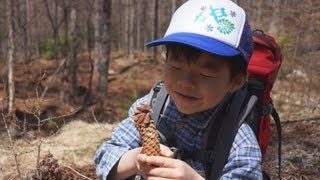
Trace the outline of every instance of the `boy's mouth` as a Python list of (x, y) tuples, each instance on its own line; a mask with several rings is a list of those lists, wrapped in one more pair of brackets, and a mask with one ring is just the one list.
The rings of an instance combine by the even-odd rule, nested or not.
[(188, 94), (175, 91), (176, 94), (180, 97), (187, 100), (197, 100), (198, 98), (194, 96)]

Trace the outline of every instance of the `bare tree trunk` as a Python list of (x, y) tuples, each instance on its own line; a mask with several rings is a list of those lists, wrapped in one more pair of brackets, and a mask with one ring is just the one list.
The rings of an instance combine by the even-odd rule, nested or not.
[(281, 0), (274, 0), (272, 4), (271, 4), (273, 11), (272, 15), (271, 15), (272, 17), (270, 21), (269, 28), (269, 33), (270, 33), (275, 36), (278, 36), (280, 23), (279, 24), (281, 16), (280, 15), (281, 4)]
[(13, 0), (7, 0), (7, 18), (8, 38), (8, 55), (7, 60), (8, 58), (7, 64), (8, 62), (8, 91), (9, 95), (8, 104), (8, 109), (9, 113), (13, 112), (14, 111), (15, 101), (15, 90), (14, 75), (15, 59), (14, 61), (15, 53), (14, 35), (13, 30)]
[[(124, 48), (124, 22), (123, 24), (124, 19), (125, 18), (121, 17), (117, 19), (118, 25), (119, 26), (117, 26), (119, 30), (118, 31), (117, 36), (118, 34), (118, 40), (117, 38), (118, 45), (117, 43), (118, 50), (123, 50)], [(117, 2), (115, 11), (118, 12), (119, 12), (124, 9), (123, 5), (123, 1), (122, 3), (123, 0), (117, 0), (119, 1), (115, 1)]]
[[(31, 46), (34, 46), (34, 54), (35, 58), (39, 58), (40, 56), (40, 37), (38, 36), (41, 22), (40, 23), (40, 19), (38, 13), (33, 12), (32, 16), (31, 14), (30, 16), (30, 20), (33, 20), (33, 26), (28, 26), (33, 28), (30, 29), (30, 41)], [(36, 5), (35, 6), (34, 1), (27, 1), (29, 2), (28, 7), (28, 12), (32, 12), (30, 8), (31, 6), (32, 8), (32, 10), (38, 10), (38, 8), (40, 9), (38, 4)], [(36, 16), (34, 15), (37, 14)], [(31, 18), (32, 17), (34, 18)]]
[(262, 0), (258, 1), (255, 1), (255, 2), (257, 6), (258, 11), (256, 11), (257, 13), (257, 20), (258, 22), (262, 22), (263, 24), (263, 16), (264, 12), (263, 12), (265, 8), (263, 6), (264, 4)]
[(175, 11), (176, 9), (176, 0), (172, 0), (171, 3), (171, 14), (172, 16)]
[(98, 69), (99, 67), (101, 55), (101, 50), (102, 50), (101, 46), (100, 31), (100, 21), (102, 0), (95, 0), (94, 3), (95, 3), (93, 6), (93, 18), (94, 36), (94, 70), (93, 79), (98, 79), (99, 75)]
[[(148, 0), (143, 0), (142, 14), (143, 18), (142, 23), (143, 21), (143, 38), (142, 42), (145, 44), (148, 38), (147, 24), (147, 20), (148, 4)], [(145, 45), (143, 50), (146, 52), (147, 50), (146, 46)]]
[(96, 90), (98, 98), (99, 103), (103, 103), (105, 100), (105, 95), (107, 91), (108, 76), (109, 56), (111, 48), (111, 9), (112, 11), (111, 4), (111, 0), (97, 0), (95, 6), (94, 11), (95, 15), (94, 19), (95, 35), (95, 61), (94, 68), (95, 70), (94, 75), (98, 82)]
[(128, 5), (130, 1), (131, 0), (124, 0), (124, 5), (125, 3), (124, 10), (124, 14), (125, 18), (124, 23), (124, 34), (123, 32), (124, 38), (124, 46), (126, 49), (126, 53), (129, 54), (130, 54), (129, 49), (130, 51), (129, 42), (129, 36), (130, 20), (130, 11), (128, 7)]
[(108, 84), (108, 71), (110, 58), (111, 44), (111, 11), (112, 9), (111, 4), (112, 0), (103, 0), (102, 13), (102, 22), (101, 20), (102, 30), (101, 37), (102, 41), (101, 46), (102, 44), (102, 56), (100, 60), (100, 63), (98, 71), (99, 71), (99, 83), (97, 88), (97, 92), (98, 98), (101, 104), (105, 101)]
[(30, 43), (29, 36), (30, 38), (29, 27), (30, 18), (29, 15), (29, 0), (24, 0), (23, 3), (23, 14), (21, 15), (22, 21), (21, 27), (22, 27), (23, 44), (24, 58), (24, 62), (29, 63), (30, 61)]
[[(153, 22), (153, 39), (157, 39), (158, 33), (158, 18), (159, 20), (158, 13), (159, 2), (158, 0), (154, 0), (154, 4), (153, 9), (154, 14), (153, 19), (154, 17)], [(153, 59), (156, 60), (157, 56), (157, 47), (154, 47), (153, 50)]]
[[(48, 0), (43, 0), (47, 12), (47, 16), (51, 25), (53, 32), (54, 45), (53, 48), (53, 59), (55, 59), (57, 63), (57, 66), (59, 66), (58, 59), (59, 46), (61, 46), (59, 35), (59, 31), (60, 27), (62, 24), (63, 20), (59, 21), (58, 10), (58, 4), (57, 0), (54, 1), (55, 4), (54, 9), (54, 15), (51, 14), (48, 2)], [(59, 74), (61, 82), (60, 96), (60, 100), (63, 101), (64, 99), (64, 74), (65, 64), (62, 64), (62, 67)], [(46, 87), (45, 91), (42, 93), (41, 97), (42, 99), (45, 93), (46, 93), (47, 87)]]
[(26, 43), (28, 47), (28, 50), (26, 56), (27, 56), (26, 59), (27, 57), (27, 62), (30, 62), (31, 60), (31, 56), (32, 52), (31, 47), (31, 35), (30, 30), (31, 32), (30, 23), (30, 2), (29, 0), (25, 0), (25, 4), (26, 20)]
[[(62, 55), (66, 58), (68, 58), (64, 56), (67, 56), (68, 52), (68, 48), (66, 48), (69, 44), (69, 16), (71, 9), (71, 7), (70, 6), (73, 0), (64, 0), (63, 2), (62, 0), (63, 19), (60, 21), (64, 22), (65, 26), (64, 27), (65, 32), (64, 33), (64, 45), (65, 46), (61, 47), (61, 43), (59, 44), (61, 51)], [(71, 68), (70, 66), (71, 62), (69, 61), (72, 61), (71, 58), (66, 61), (67, 63), (63, 65), (62, 70), (59, 75), (60, 75), (60, 82), (62, 86), (60, 89), (60, 100), (63, 101), (65, 100), (65, 92), (64, 85), (67, 78), (65, 75), (64, 70), (65, 72), (66, 68)], [(58, 14), (56, 11), (56, 18), (58, 22)], [(60, 42), (60, 38), (58, 33), (58, 37), (59, 41), (57, 42)], [(70, 91), (72, 91), (71, 89)]]
[(70, 74), (69, 78), (70, 78), (69, 82), (70, 86), (71, 98), (74, 104), (75, 97), (77, 94), (78, 85), (77, 78), (78, 67), (77, 60), (78, 46), (77, 37), (79, 30), (79, 20), (78, 16), (79, 10), (79, 5), (77, 2), (73, 1), (71, 1), (72, 5), (71, 4), (70, 23), (71, 43), (71, 48), (69, 70)]
[(136, 26), (136, 48), (139, 52), (141, 49), (141, 0), (138, 0), (136, 4), (137, 4), (136, 17), (137, 21)]
[(134, 21), (133, 23), (135, 17), (134, 15), (134, 11), (135, 1), (129, 0), (133, 2), (130, 2), (131, 5), (129, 7), (129, 33), (127, 34), (129, 41), (129, 60), (132, 61), (133, 61), (134, 57), (133, 50), (134, 52), (134, 45), (133, 41), (134, 41), (133, 33), (134, 27), (133, 29), (134, 23)]
[[(71, 9), (71, 6), (70, 8), (72, 1), (73, 0), (66, 0), (62, 1), (63, 17), (62, 21), (63, 21), (65, 26), (64, 27), (64, 44), (67, 46), (69, 42), (68, 43), (69, 39), (69, 17)], [(62, 48), (63, 52), (61, 52), (65, 55), (67, 55), (68, 51), (67, 53), (68, 49), (66, 48)]]
[(87, 87), (88, 85), (88, 90), (86, 93), (82, 103), (82, 109), (86, 109), (87, 106), (92, 93), (92, 83), (94, 71), (94, 65), (92, 62), (92, 50), (94, 47), (94, 35), (92, 35), (92, 32), (94, 32), (94, 29), (92, 21), (92, 17), (95, 4), (94, 2), (90, 1), (86, 1), (87, 3), (87, 9), (88, 15), (86, 23), (87, 29), (87, 39), (88, 37), (87, 43), (88, 53), (89, 55), (88, 60), (90, 64), (90, 75), (89, 77)]
[[(319, 79), (314, 77), (316, 77), (315, 72), (318, 70), (319, 72), (319, 67), (317, 70), (317, 66), (314, 66), (317, 64), (318, 60), (317, 55), (315, 55), (315, 57), (309, 59), (309, 63), (307, 63), (308, 84), (307, 91), (304, 92), (307, 92), (307, 103), (310, 103), (309, 98), (310, 100), (312, 88), (313, 90), (314, 79)], [(317, 54), (317, 51), (319, 51), (319, 46), (318, 44), (318, 49), (316, 43), (320, 44), (318, 43), (320, 42), (316, 40), (312, 40), (313, 38), (308, 41), (312, 44), (310, 45), (311, 49), (311, 53), (309, 54)], [(311, 2), (308, 9), (311, 9), (308, 11), (312, 14), (315, 14), (320, 11), (316, 9), (318, 9), (315, 2)], [(313, 32), (315, 27), (313, 26), (306, 26), (309, 32)], [(316, 22), (317, 17), (313, 16), (311, 16), (310, 22)], [(311, 35), (310, 37), (312, 37)], [(315, 37), (317, 37), (316, 35)], [(319, 17), (318, 18), (319, 20)]]

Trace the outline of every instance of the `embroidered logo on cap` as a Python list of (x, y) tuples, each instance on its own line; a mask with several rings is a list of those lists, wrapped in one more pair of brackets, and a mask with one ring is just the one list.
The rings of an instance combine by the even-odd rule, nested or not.
[[(236, 12), (234, 11), (230, 11), (229, 17), (226, 12), (225, 8), (215, 8), (211, 6), (208, 9), (206, 6), (202, 6), (199, 13), (195, 16), (195, 18), (194, 22), (196, 23), (207, 23), (207, 24), (204, 25), (204, 27), (207, 32), (211, 32), (212, 31), (216, 28), (220, 33), (226, 35), (230, 34), (234, 29), (235, 31), (235, 24), (230, 21), (227, 19), (228, 17), (232, 18), (237, 16)], [(212, 22), (208, 24), (207, 21)]]

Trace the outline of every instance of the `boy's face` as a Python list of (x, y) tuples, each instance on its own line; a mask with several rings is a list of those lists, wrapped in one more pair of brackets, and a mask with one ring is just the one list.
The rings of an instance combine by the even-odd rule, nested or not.
[(165, 85), (168, 92), (179, 110), (180, 111), (185, 114), (191, 114), (209, 109), (217, 105), (223, 98), (227, 92), (232, 92), (240, 88), (247, 78), (241, 76), (231, 79), (230, 72), (226, 59), (203, 52), (198, 56), (196, 60), (188, 61), (185, 57), (172, 55), (169, 50), (168, 54), (165, 73)]

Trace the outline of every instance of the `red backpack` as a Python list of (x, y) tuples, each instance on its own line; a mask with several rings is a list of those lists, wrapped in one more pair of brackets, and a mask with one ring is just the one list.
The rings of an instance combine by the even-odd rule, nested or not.
[[(156, 125), (161, 143), (166, 145), (174, 150), (176, 157), (180, 159), (190, 158), (205, 163), (206, 167), (206, 179), (218, 179), (227, 160), (229, 152), (238, 129), (243, 122), (247, 122), (254, 132), (257, 138), (263, 157), (265, 156), (270, 136), (270, 115), (272, 115), (277, 128), (279, 141), (278, 148), (279, 161), (278, 168), (279, 178), (281, 178), (281, 126), (279, 117), (277, 112), (273, 106), (272, 100), (270, 97), (270, 93), (276, 78), (277, 74), (282, 62), (281, 50), (272, 36), (264, 34), (261, 30), (253, 30), (254, 50), (248, 66), (249, 75), (249, 79), (246, 87), (241, 90), (231, 97), (225, 98), (221, 104), (217, 107), (221, 113), (213, 116), (216, 120), (211, 120), (204, 133), (204, 145), (203, 150), (190, 153), (180, 150), (171, 146), (174, 138), (161, 121), (161, 116), (164, 112), (167, 104), (168, 94), (162, 81), (156, 83), (150, 93), (152, 110), (151, 114), (151, 118), (155, 120)], [(267, 173), (263, 172), (264, 179), (270, 179)], [(225, 109), (229, 111), (226, 113)]]
[(253, 31), (254, 49), (253, 54), (249, 62), (248, 69), (250, 79), (257, 80), (263, 83), (263, 93), (261, 97), (257, 97), (260, 99), (262, 107), (262, 111), (260, 123), (258, 141), (263, 155), (265, 155), (267, 148), (270, 136), (270, 115), (274, 115), (273, 116), (279, 132), (281, 132), (281, 128), (277, 124), (280, 123), (276, 110), (273, 107), (272, 99), (270, 98), (271, 90), (275, 81), (280, 67), (282, 62), (282, 54), (280, 48), (273, 37), (269, 35), (263, 33), (263, 31), (256, 30)]
[[(253, 31), (254, 49), (253, 54), (249, 62), (248, 68), (249, 76), (249, 83), (257, 81), (261, 83), (256, 90), (252, 94), (256, 93), (259, 99), (257, 107), (259, 110), (256, 118), (260, 119), (257, 129), (256, 134), (263, 157), (265, 156), (270, 137), (270, 114), (273, 118), (276, 126), (278, 139), (278, 176), (281, 180), (281, 152), (282, 130), (279, 116), (276, 110), (273, 105), (271, 97), (271, 91), (275, 82), (278, 72), (282, 63), (282, 55), (280, 47), (272, 36), (266, 34), (260, 30)], [(264, 172), (264, 179), (270, 179), (268, 175)]]

